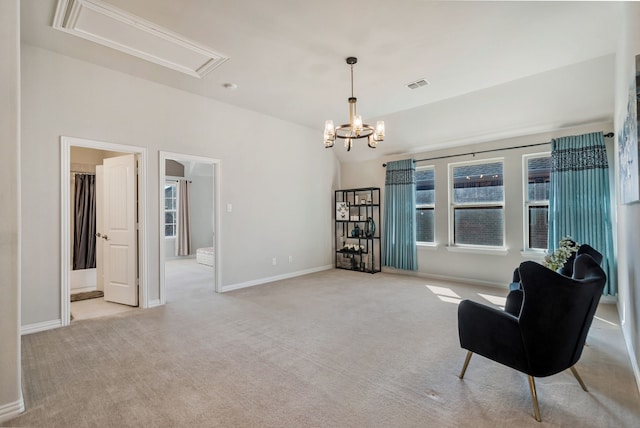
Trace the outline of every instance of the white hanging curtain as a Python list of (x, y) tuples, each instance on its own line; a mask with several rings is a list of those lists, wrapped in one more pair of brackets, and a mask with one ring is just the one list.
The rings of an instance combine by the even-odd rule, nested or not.
[(191, 254), (191, 237), (190, 214), (190, 184), (188, 180), (180, 179), (178, 182), (178, 189), (177, 196), (178, 196), (176, 237), (175, 244), (176, 256), (185, 256)]

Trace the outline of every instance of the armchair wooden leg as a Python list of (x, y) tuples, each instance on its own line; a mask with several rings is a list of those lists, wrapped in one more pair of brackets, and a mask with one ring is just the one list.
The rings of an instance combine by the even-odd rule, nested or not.
[(473, 355), (473, 352), (469, 351), (468, 351), (462, 370), (459, 376), (460, 379), (463, 379), (465, 373), (469, 363), (472, 355)]
[(576, 369), (575, 366), (570, 367), (570, 369), (582, 388), (585, 392), (589, 392), (587, 388)]
[(528, 376), (530, 389), (531, 392), (534, 409), (534, 414), (536, 421), (541, 422), (540, 412), (539, 409), (536, 390), (535, 386), (535, 382), (533, 376)]

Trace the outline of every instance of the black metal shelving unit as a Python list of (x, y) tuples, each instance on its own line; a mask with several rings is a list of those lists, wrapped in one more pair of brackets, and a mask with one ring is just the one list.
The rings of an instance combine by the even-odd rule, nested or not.
[(364, 188), (335, 190), (335, 226), (334, 230), (335, 248), (335, 267), (339, 269), (345, 269), (370, 273), (381, 272), (380, 206), (380, 188), (368, 187)]

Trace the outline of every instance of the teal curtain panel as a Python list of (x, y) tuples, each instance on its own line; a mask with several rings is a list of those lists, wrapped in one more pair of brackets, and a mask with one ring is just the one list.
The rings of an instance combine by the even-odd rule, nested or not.
[(616, 270), (613, 247), (609, 171), (603, 132), (597, 132), (583, 135), (565, 137), (552, 140), (549, 212), (549, 251), (555, 250), (563, 237), (570, 236), (579, 244), (588, 244), (603, 254), (602, 267), (608, 277), (603, 294), (615, 295), (617, 291)]
[(383, 265), (399, 269), (417, 271), (417, 255), (415, 217), (415, 192), (416, 188), (415, 165), (414, 160), (409, 159), (387, 163), (386, 170), (384, 205), (384, 236)]

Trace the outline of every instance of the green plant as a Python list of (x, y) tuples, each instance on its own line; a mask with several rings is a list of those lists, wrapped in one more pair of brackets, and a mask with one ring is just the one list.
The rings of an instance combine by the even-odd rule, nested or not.
[(542, 265), (552, 270), (556, 271), (564, 266), (565, 262), (570, 258), (572, 254), (578, 251), (580, 245), (573, 240), (570, 236), (564, 236), (559, 242), (559, 247), (554, 251), (546, 255), (542, 263)]

